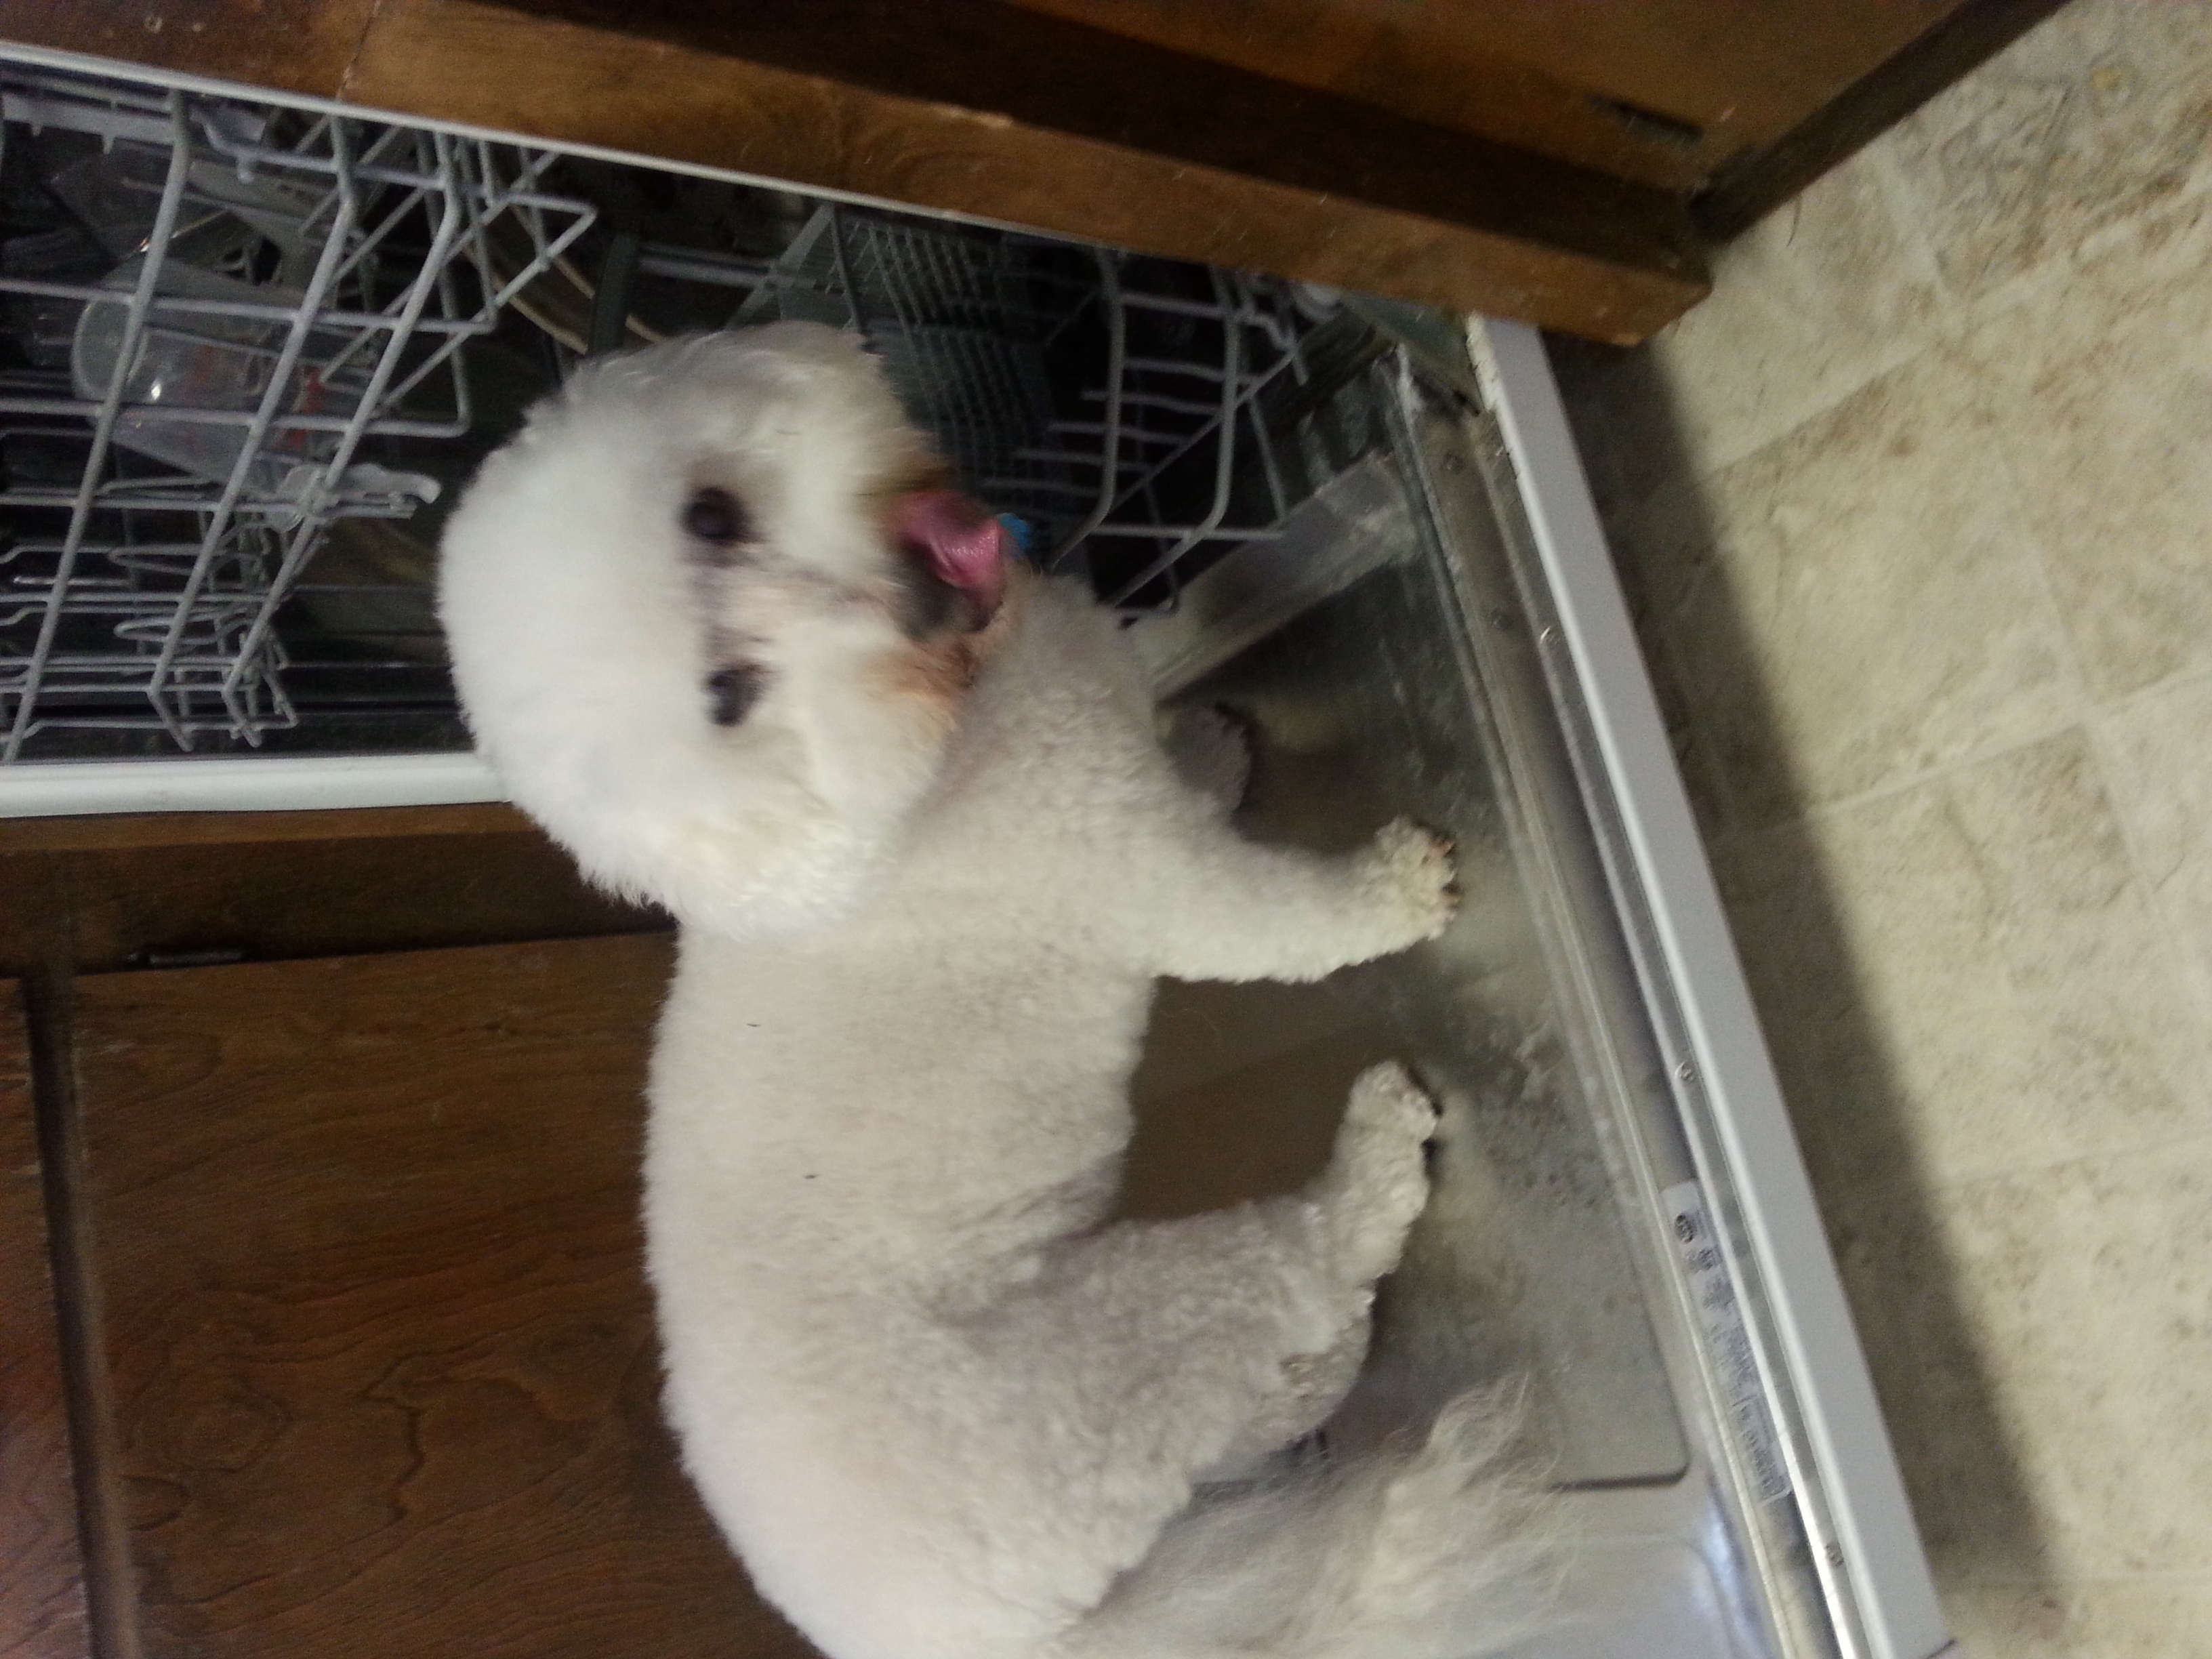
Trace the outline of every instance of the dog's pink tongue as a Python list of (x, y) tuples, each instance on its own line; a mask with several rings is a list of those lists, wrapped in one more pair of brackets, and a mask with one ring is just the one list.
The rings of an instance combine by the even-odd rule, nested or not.
[(1006, 528), (978, 503), (954, 490), (911, 492), (899, 500), (895, 529), (901, 540), (916, 556), (926, 559), (935, 574), (994, 611), (1002, 595), (1006, 580), (1006, 562), (1014, 550)]

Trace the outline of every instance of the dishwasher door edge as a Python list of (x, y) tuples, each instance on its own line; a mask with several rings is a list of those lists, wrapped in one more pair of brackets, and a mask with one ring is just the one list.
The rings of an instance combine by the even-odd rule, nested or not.
[(1772, 1336), (1829, 1510), (1838, 1559), (1821, 1564), (1830, 1594), (1847, 1600), (1872, 1659), (1936, 1659), (1952, 1646), (1886, 1428), (1704, 848), (1688, 803), (1539, 332), (1523, 325), (1478, 317), (1469, 322), (1468, 341), (1489, 405), (1499, 422), (1613, 799), (1610, 803), (1638, 880), (1746, 1242), (1771, 1311)]
[(262, 811), (471, 804), (504, 800), (505, 791), (479, 755), (465, 752), (364, 756), (167, 757), (141, 760), (30, 762), (0, 769), (0, 819), (118, 813)]

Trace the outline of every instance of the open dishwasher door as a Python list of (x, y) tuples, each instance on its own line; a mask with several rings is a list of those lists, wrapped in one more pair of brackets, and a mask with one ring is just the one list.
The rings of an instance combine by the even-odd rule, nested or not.
[(1370, 453), (1291, 514), (1279, 538), (1243, 546), (1186, 584), (1172, 612), (1137, 623), (1134, 634), (1164, 701), (1222, 707), (1254, 732), (1255, 774), (1239, 819), (1257, 836), (1340, 850), (1401, 812), (1455, 837), (1468, 899), (1458, 923), (1432, 945), (1307, 986), (1166, 986), (1136, 1086), (1144, 1128), (1131, 1167), (1132, 1208), (1180, 1212), (1282, 1187), (1318, 1164), (1349, 1079), (1377, 1058), (1405, 1058), (1443, 1104), (1434, 1200), (1379, 1303), (1376, 1343), (1363, 1380), (1326, 1431), (1334, 1446), (1417, 1424), (1464, 1388), (1520, 1378), (1536, 1440), (1577, 1529), (1561, 1624), (1528, 1659), (1928, 1658), (1948, 1645), (1922, 1553), (1749, 1000), (1537, 337), (1515, 325), (1478, 324), (1468, 357), (1444, 356), (1431, 318), (1368, 368), (1339, 427), (1376, 431)]

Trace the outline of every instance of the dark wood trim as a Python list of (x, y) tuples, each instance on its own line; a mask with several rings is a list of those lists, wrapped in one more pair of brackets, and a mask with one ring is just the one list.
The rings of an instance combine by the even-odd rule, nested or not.
[(0, 853), (56, 852), (270, 842), (395, 838), (442, 835), (496, 835), (529, 831), (533, 826), (521, 812), (502, 803), (286, 811), (120, 814), (0, 818)]
[(1784, 137), (1728, 166), (1692, 201), (1691, 212), (1698, 229), (1711, 240), (1725, 241), (1740, 234), (2059, 9), (2066, 0), (1969, 0)]
[(1561, 331), (1624, 343), (1644, 337), (1703, 295), (1706, 273), (1677, 196), (1079, 25), (975, 0), (814, 0), (806, 7), (617, 6), (595, 0), (386, 0), (374, 19), (346, 89), (350, 102), (716, 167), (1229, 266), (1252, 268), (1438, 305), (1522, 317)]
[[(1618, 344), (1638, 342), (1692, 305), (1707, 288), (1704, 260), (1679, 193), (1073, 21), (980, 0), (809, 0), (809, 4), (707, 7), (671, 0), (341, 0), (324, 17), (309, 0), (165, 0), (154, 27), (127, 27), (118, 9), (56, 0), (0, 0), (0, 39), (108, 55), (410, 114), (717, 168), (1228, 266), (1249, 268), (1461, 310), (1483, 310)], [(283, 19), (297, 14), (298, 61), (279, 61)]]
[[(495, 0), (500, 9), (627, 40), (653, 42), (725, 60), (735, 71), (774, 70), (890, 100), (959, 111), (1043, 138), (1058, 136), (1141, 153), (1641, 268), (1668, 272), (1695, 263), (1672, 211), (1674, 194), (1488, 138), (1396, 115), (1376, 106), (1085, 25), (985, 0), (811, 0), (804, 6), (702, 7), (687, 0)], [(388, 20), (380, 16), (370, 33), (368, 52)]]
[[(999, 3), (1098, 28), (1196, 58), (1348, 98), (1399, 114), (1673, 191), (1688, 191), (1702, 182), (1717, 156), (1733, 155), (1748, 142), (1731, 131), (1709, 131), (1699, 124), (1702, 109), (1686, 111), (1687, 123), (1626, 107), (1555, 64), (1540, 65), (1490, 45), (1497, 13), (1486, 6), (1346, 5), (1329, 0), (995, 0)], [(1675, 5), (1712, 3), (1712, 0), (1668, 0)]]
[[(1510, 58), (1468, 59), (1513, 95), (1468, 118), (1447, 119), (1434, 87), (1409, 113), (1334, 89), (1316, 70), (1280, 79), (1264, 50), (1195, 51), (1232, 27), (1115, 31), (1111, 7), (1007, 5), (1000, 0), (815, 0), (799, 5), (702, 6), (694, 0), (167, 0), (143, 9), (64, 0), (0, 0), (0, 39), (759, 177), (1459, 309), (1487, 311), (1613, 344), (1637, 343), (1702, 297), (1707, 282), (1698, 240), (1732, 237), (2056, 10), (2063, 0), (1926, 0), (1923, 21), (1869, 3), (1821, 60), (1847, 73), (1853, 40), (1877, 52), (1905, 25), (1924, 30), (1785, 133), (1724, 163), (1689, 204), (1655, 178), (1684, 179), (1698, 163), (1559, 137), (1561, 121), (1632, 117), (1631, 149), (1671, 118), (1553, 80)], [(1710, 151), (1720, 144), (1724, 111), (1674, 124)], [(1681, 73), (1679, 41), (1652, 60)], [(1601, 30), (1594, 46), (1627, 50)]]
[(103, 58), (174, 74), (202, 76), (318, 98), (336, 99), (380, 0), (153, 0), (127, 4), (113, 0), (0, 0), (0, 40)]
[(33, 1059), (21, 986), (0, 980), (0, 1656), (7, 1659), (86, 1659), (90, 1650), (86, 1606), (87, 1578), (81, 1534), (67, 1376), (57, 1320), (48, 1195), (54, 1171), (34, 1109)]

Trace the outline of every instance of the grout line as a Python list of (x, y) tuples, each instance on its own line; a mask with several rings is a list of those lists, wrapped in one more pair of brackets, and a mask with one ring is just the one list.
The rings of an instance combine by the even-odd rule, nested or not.
[[(1792, 415), (1788, 423), (1741, 450), (1723, 446), (1692, 475), (1699, 482), (1750, 459), (1826, 415), (1877, 381), (1913, 363), (1946, 337), (1946, 304), (1955, 298), (1912, 216), (1906, 211), (1893, 170), (1889, 135), (1884, 135), (1794, 199), (1786, 227), (1773, 229), (1780, 215), (1730, 245), (1716, 264), (1713, 299), (1726, 300), (1732, 250), (1743, 249), (1733, 263), (1740, 270), (1748, 258), (1770, 269), (1745, 276), (1753, 290), (1771, 296), (1778, 286), (1773, 281), (1753, 282), (1754, 276), (1772, 274), (1794, 240), (1806, 196), (1821, 189), (1834, 192), (1853, 184), (1875, 208), (1905, 257), (1901, 262), (1934, 301), (1925, 316), (1873, 349), (1832, 387), (1821, 389), (1815, 404)], [(1800, 265), (1814, 258), (1810, 253), (1786, 257)]]
[(2056, 1580), (1966, 1572), (1955, 1573), (1947, 1577), (1947, 1587), (1961, 1589), (2022, 1586), (2047, 1589), (2063, 1594), (2066, 1590), (2103, 1585), (2163, 1584), (2195, 1585), (2212, 1583), (2212, 1566), (2196, 1570), (2152, 1571), (2136, 1572), (2100, 1572), (2059, 1577)]
[(2175, 676), (2130, 694), (2094, 715), (2087, 727), (2087, 735), (2131, 872), (2142, 889), (2148, 927), (2179, 985), (2185, 1002), (2195, 1012), (2207, 1036), (2206, 1048), (2212, 1052), (2212, 973), (2206, 972), (2208, 959), (2191, 947), (2195, 933), (2160, 896), (2169, 880), (2183, 872), (2187, 859), (2168, 869), (2150, 857), (2144, 841), (2140, 800), (2133, 789), (2123, 789), (2117, 781), (2128, 775), (2114, 758), (2115, 726), (2161, 695), (2194, 694), (2212, 684), (2212, 668)]
[[(2162, 695), (2212, 682), (2212, 665), (2177, 672), (2148, 686), (2100, 702), (2084, 690), (2080, 709), (1946, 759), (1898, 775), (1878, 785), (1845, 795), (1811, 803), (1796, 811), (1762, 823), (1721, 826), (1727, 837), (1755, 836), (1799, 823), (1816, 823), (1845, 815), (1859, 807), (1883, 801), (1959, 773), (1972, 770), (2079, 728), (2093, 740), (2100, 727)], [(2130, 857), (2131, 872), (2141, 878), (2146, 874)]]
[(2119, 1143), (2094, 1151), (2069, 1153), (2058, 1157), (2000, 1164), (1969, 1171), (1935, 1176), (1920, 1159), (1915, 1158), (1916, 1173), (1929, 1177), (1920, 1188), (1924, 1195), (1939, 1200), (1945, 1194), (1987, 1183), (2053, 1171), (2073, 1166), (2093, 1167), (2170, 1157), (2178, 1150), (2197, 1147), (2212, 1153), (2212, 1121), (2203, 1127), (2181, 1133)]
[(2077, 729), (2087, 730), (2087, 712), (2065, 714), (2007, 738), (1967, 750), (1954, 757), (1926, 766), (1850, 795), (1813, 803), (1795, 812), (1763, 823), (1736, 827), (1734, 833), (1755, 836), (1796, 823), (1815, 824), (1843, 817), (1862, 807), (1888, 800), (1924, 786), (1984, 766)]
[(2092, 719), (2101, 720), (2126, 718), (2135, 713), (2140, 706), (2177, 690), (2187, 690), (2212, 680), (2212, 662), (2200, 665), (2175, 671), (2150, 684), (2100, 699), (2092, 698)]
[[(1950, 310), (1966, 301), (1944, 274), (1942, 260), (1902, 167), (1894, 155), (1899, 128), (1892, 128), (1863, 152), (1877, 191), (1922, 277), (1939, 298), (1938, 321)], [(1913, 118), (1909, 116), (1899, 127), (1909, 125)]]
[(2063, 306), (2069, 290), (2085, 270), (2124, 254), (2129, 240), (2146, 227), (2168, 218), (2178, 222), (2204, 212), (2212, 192), (2212, 167), (2201, 178), (2170, 194), (2158, 197), (2088, 229), (2078, 240), (2047, 254), (1967, 299), (1968, 307), (1980, 313), (1976, 321), (2030, 307)]

